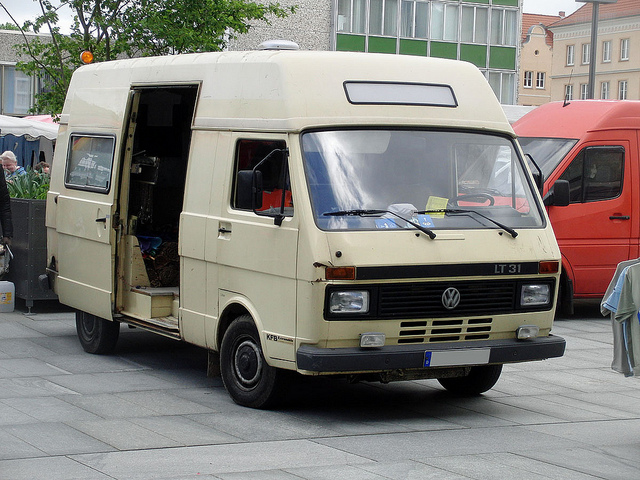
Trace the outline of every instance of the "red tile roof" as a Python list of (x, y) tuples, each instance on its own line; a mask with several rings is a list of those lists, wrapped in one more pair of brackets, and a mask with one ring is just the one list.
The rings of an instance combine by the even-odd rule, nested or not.
[(546, 29), (546, 27), (563, 18), (559, 16), (544, 15), (523, 13), (522, 18), (522, 42), (526, 41), (529, 31), (532, 26), (541, 24), (545, 27), (546, 33), (546, 42), (549, 46), (553, 46), (553, 36), (552, 32)]
[[(619, 0), (614, 4), (607, 4), (601, 3), (599, 6), (599, 20), (613, 19), (618, 18), (632, 16), (640, 16), (640, 1), (636, 0)], [(591, 22), (593, 13), (593, 3), (586, 3), (572, 14), (550, 25), (552, 27), (570, 25)]]

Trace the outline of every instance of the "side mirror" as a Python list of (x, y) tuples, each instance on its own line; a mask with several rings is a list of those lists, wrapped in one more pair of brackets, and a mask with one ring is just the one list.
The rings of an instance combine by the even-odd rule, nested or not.
[(262, 172), (255, 170), (240, 170), (237, 175), (236, 206), (241, 209), (252, 210), (258, 210), (262, 208), (262, 199), (263, 191)]
[(555, 206), (562, 207), (570, 205), (570, 186), (569, 181), (565, 180), (557, 180), (544, 198), (544, 202), (545, 206)]

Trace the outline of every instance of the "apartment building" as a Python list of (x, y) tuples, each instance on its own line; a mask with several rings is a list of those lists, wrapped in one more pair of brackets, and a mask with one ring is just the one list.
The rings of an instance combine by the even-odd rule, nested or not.
[[(614, 4), (600, 4), (599, 9), (596, 75), (594, 97), (602, 99), (640, 99), (640, 0), (619, 0)], [(576, 99), (584, 99), (588, 98), (589, 66), (592, 46), (591, 39), (592, 4), (585, 4), (574, 13), (550, 25), (554, 40), (554, 52), (551, 73), (551, 100)]]
[(298, 5), (297, 13), (285, 19), (274, 19), (270, 25), (257, 24), (246, 34), (231, 42), (231, 50), (255, 48), (260, 42), (269, 39), (280, 38), (295, 41), (303, 49), (354, 51), (426, 56), (463, 60), (473, 63), (484, 73), (501, 103), (516, 104), (518, 52), (520, 45), (521, 0), (294, 0), (280, 1), (284, 5)]
[(551, 83), (550, 79), (553, 57), (553, 33), (548, 29), (548, 25), (555, 23), (564, 17), (564, 11), (557, 16), (531, 14), (523, 13), (522, 18), (522, 43), (520, 51), (518, 92), (518, 105), (537, 106), (551, 101)]

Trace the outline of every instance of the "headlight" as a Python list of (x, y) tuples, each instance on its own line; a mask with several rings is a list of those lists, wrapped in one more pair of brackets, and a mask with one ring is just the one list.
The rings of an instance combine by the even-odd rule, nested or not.
[(530, 284), (528, 285), (523, 285), (521, 291), (520, 305), (524, 307), (531, 306), (536, 306), (550, 304), (551, 302), (551, 286), (548, 284)]
[(369, 309), (369, 291), (336, 291), (331, 293), (329, 303), (329, 313), (340, 314), (368, 313)]

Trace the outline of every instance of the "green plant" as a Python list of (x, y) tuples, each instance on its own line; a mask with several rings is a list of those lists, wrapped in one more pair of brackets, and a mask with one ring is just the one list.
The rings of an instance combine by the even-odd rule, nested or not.
[(50, 181), (49, 175), (41, 173), (31, 169), (27, 169), (26, 174), (18, 176), (12, 179), (7, 181), (7, 185), (10, 197), (14, 198), (33, 199), (46, 199)]

